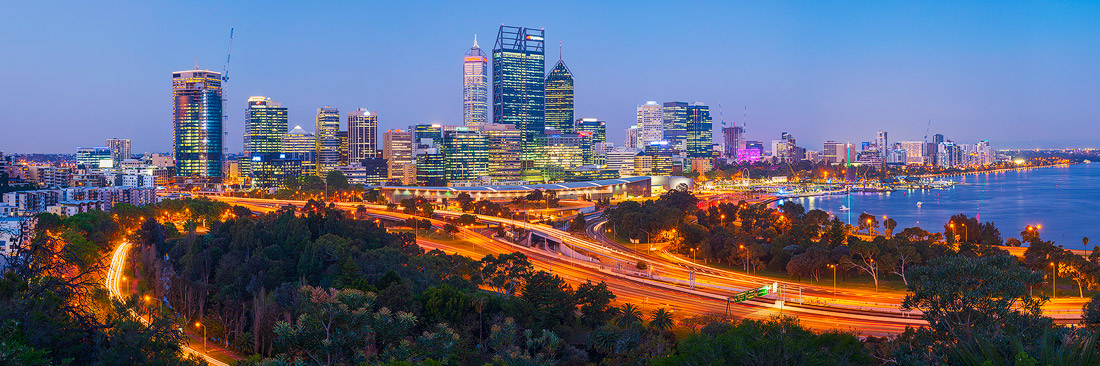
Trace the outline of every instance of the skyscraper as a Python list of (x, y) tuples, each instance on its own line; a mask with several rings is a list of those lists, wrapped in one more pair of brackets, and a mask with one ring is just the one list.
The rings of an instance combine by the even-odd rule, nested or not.
[(360, 108), (355, 111), (349, 112), (347, 117), (349, 138), (349, 164), (360, 163), (362, 159), (377, 157), (378, 143), (378, 113), (370, 111), (365, 108)]
[(637, 111), (638, 145), (634, 147), (642, 148), (652, 142), (663, 140), (663, 111), (662, 106), (655, 101), (647, 101), (645, 104), (637, 106)]
[(632, 149), (638, 148), (639, 146), (643, 146), (641, 142), (640, 131), (637, 125), (634, 125), (629, 127), (626, 131), (626, 138), (625, 147)]
[(388, 167), (388, 178), (393, 179), (397, 178), (404, 179), (404, 165), (413, 163), (412, 146), (412, 132), (400, 130), (389, 130), (383, 133), (383, 158), (387, 161)]
[(686, 140), (688, 117), (688, 110), (687, 112), (688, 103), (684, 102), (666, 102), (663, 106), (663, 118), (662, 122), (663, 130), (663, 139), (669, 142), (669, 146), (682, 151), (686, 149)]
[(573, 75), (560, 58), (556, 65), (546, 77), (546, 92), (545, 101), (546, 105), (545, 128), (559, 131), (565, 133), (574, 133), (574, 82)]
[(281, 152), (283, 137), (288, 127), (288, 121), (287, 108), (267, 97), (261, 96), (253, 96), (248, 98), (246, 111), (244, 133), (244, 156), (249, 157), (253, 154), (260, 154)]
[(219, 183), (222, 177), (223, 155), (223, 126), (221, 73), (207, 70), (188, 70), (173, 72), (172, 79), (174, 104), (173, 109), (173, 146), (177, 178), (181, 181), (201, 184)]
[(723, 133), (723, 157), (727, 159), (736, 159), (738, 149), (744, 148), (744, 127), (734, 125), (727, 127), (723, 127), (722, 131)]
[(545, 79), (544, 30), (501, 25), (499, 29), (493, 52), (493, 122), (499, 124), (512, 124), (523, 133), (522, 142), (523, 160), (539, 161), (536, 137), (543, 134), (545, 123)]
[(473, 46), (466, 52), (463, 64), (463, 121), (466, 126), (480, 126), (488, 123), (488, 74), (487, 59), (480, 49), (475, 34)]
[(687, 119), (685, 127), (685, 150), (689, 158), (710, 158), (714, 156), (713, 141), (713, 126), (711, 117), (709, 113), (709, 107), (699, 102), (686, 106), (686, 111)]
[(131, 142), (129, 139), (111, 138), (105, 139), (106, 145), (111, 151), (111, 156), (116, 164), (126, 159), (130, 159), (131, 155)]
[(886, 131), (881, 131), (881, 130), (877, 132), (876, 141), (876, 146), (878, 150), (881, 157), (885, 158), (890, 148), (888, 144), (888, 135)]
[(339, 141), (337, 137), (337, 133), (340, 129), (340, 115), (338, 109), (330, 106), (327, 106), (317, 109), (315, 134), (315, 170), (318, 176), (323, 176), (340, 164)]

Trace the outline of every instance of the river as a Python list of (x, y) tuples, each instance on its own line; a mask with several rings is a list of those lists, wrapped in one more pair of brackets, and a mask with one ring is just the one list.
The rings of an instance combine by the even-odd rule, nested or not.
[[(1042, 225), (1041, 237), (1046, 240), (1052, 240), (1068, 249), (1088, 249), (1100, 244), (1100, 216), (1095, 211), (1100, 205), (1100, 163), (1092, 163), (1004, 172), (976, 174), (944, 178), (958, 183), (951, 188), (935, 190), (904, 190), (876, 193), (856, 193), (849, 196), (838, 195), (797, 198), (793, 200), (804, 205), (807, 210), (820, 209), (838, 216), (847, 223), (850, 211), (852, 223), (857, 221), (860, 213), (865, 212), (875, 215), (881, 221), (884, 215), (895, 219), (898, 223), (897, 231), (903, 228), (917, 226), (930, 231), (941, 233), (950, 216), (961, 213), (971, 217), (977, 216), (983, 222), (994, 222), (1004, 239), (1015, 237), (1028, 225)], [(1096, 239), (1085, 248), (1082, 241), (1083, 236)], [(851, 207), (849, 212), (840, 212), (841, 205)]]

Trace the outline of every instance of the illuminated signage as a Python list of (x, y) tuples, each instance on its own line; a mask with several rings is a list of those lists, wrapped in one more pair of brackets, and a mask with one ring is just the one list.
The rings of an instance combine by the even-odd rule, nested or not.
[(738, 303), (759, 297), (767, 296), (769, 292), (776, 292), (778, 289), (778, 283), (773, 281), (773, 284), (764, 286), (759, 288), (747, 290), (736, 294), (731, 298), (732, 302)]
[(538, 36), (532, 36), (528, 35), (530, 36), (526, 36), (526, 39), (530, 40), (541, 41), (543, 40), (543, 38)]

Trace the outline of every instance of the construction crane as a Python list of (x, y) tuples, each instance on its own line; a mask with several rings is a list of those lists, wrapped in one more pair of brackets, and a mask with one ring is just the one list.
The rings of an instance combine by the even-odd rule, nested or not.
[(230, 61), (232, 47), (233, 41), (234, 28), (231, 28), (227, 53), (226, 63), (223, 65), (222, 78), (223, 85), (228, 82), (229, 78), (228, 69)]
[(928, 143), (928, 136), (930, 129), (930, 124), (931, 120), (929, 118), (926, 128), (926, 132), (924, 136), (924, 142)]

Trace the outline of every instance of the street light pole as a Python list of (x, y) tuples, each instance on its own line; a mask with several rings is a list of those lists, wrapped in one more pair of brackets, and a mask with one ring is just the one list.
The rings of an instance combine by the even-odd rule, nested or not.
[(204, 353), (208, 352), (207, 351), (206, 334), (206, 329), (204, 325), (199, 322), (196, 322), (195, 325), (198, 328), (202, 328), (203, 332), (203, 341)]

